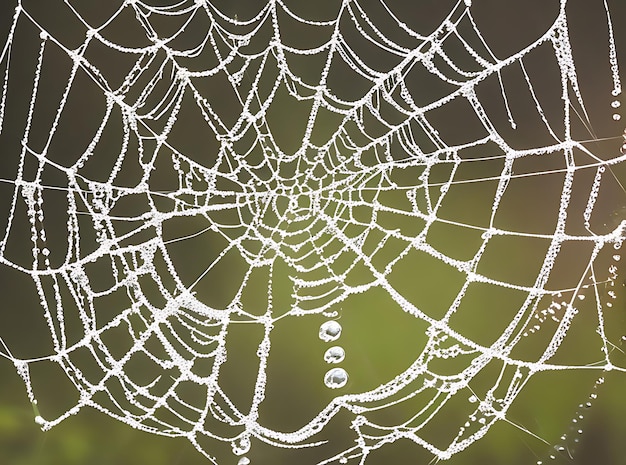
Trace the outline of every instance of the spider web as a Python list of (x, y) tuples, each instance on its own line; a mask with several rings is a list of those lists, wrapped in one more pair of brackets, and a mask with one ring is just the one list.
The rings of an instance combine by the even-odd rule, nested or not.
[[(256, 7), (187, 0), (170, 4), (133, 0), (101, 6), (100, 17), (76, 1), (54, 2), (54, 15), (32, 2), (18, 1), (0, 58), (4, 75), (0, 114), (3, 152), (16, 161), (3, 166), (5, 224), (0, 245), (1, 262), (33, 280), (49, 338), (32, 357), (19, 354), (9, 334), (3, 334), (4, 356), (14, 363), (45, 431), (89, 406), (136, 428), (161, 435), (185, 437), (213, 463), (227, 463), (231, 452), (245, 465), (264, 445), (307, 453), (311, 463), (364, 463), (373, 452), (406, 439), (437, 459), (448, 459), (476, 442), (498, 423), (510, 423), (530, 436), (538, 436), (508, 413), (533, 379), (547, 373), (592, 372), (592, 397), (608, 372), (624, 372), (620, 347), (623, 324), (612, 308), (625, 223), (611, 219), (621, 200), (619, 137), (600, 138), (595, 132), (576, 68), (568, 1), (545, 9), (545, 29), (512, 52), (481, 30), (480, 2), (452, 2), (429, 16), (433, 24), (419, 22), (420, 14), (394, 2), (349, 0), (312, 8), (277, 0)], [(614, 111), (603, 107), (606, 120), (618, 121), (621, 89), (615, 41), (607, 3), (597, 2), (604, 17), (602, 71)], [(289, 397), (313, 379), (325, 389), (303, 414), (271, 414), (278, 401), (306, 403), (308, 392), (294, 402)], [(43, 383), (60, 376), (74, 396), (55, 405), (41, 402)], [(377, 376), (368, 375), (359, 363), (383, 353)], [(40, 382), (34, 374), (45, 364), (58, 370)], [(369, 340), (358, 348), (358, 327)], [(317, 349), (306, 361), (296, 358)]]

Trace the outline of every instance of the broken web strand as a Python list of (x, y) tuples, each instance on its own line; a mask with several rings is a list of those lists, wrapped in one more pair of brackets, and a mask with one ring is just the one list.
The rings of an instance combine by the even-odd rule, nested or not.
[[(460, 353), (471, 353), (476, 350), (484, 355), (482, 362), (462, 374), (469, 379), (491, 358), (506, 358), (509, 348), (505, 347), (510, 334), (504, 334), (499, 345), (488, 348), (476, 344), (445, 325), (447, 320), (438, 321), (419, 309), (394, 289), (387, 281), (389, 271), (404, 255), (392, 259), (383, 273), (375, 269), (370, 256), (364, 252), (360, 239), (354, 239), (344, 234), (342, 225), (346, 219), (340, 213), (335, 217), (323, 211), (320, 217), (330, 225), (329, 229), (338, 236), (346, 249), (352, 251), (364, 261), (381, 284), (405, 310), (433, 326), (424, 355), (404, 373), (405, 379), (398, 379), (383, 385), (378, 389), (355, 396), (340, 396), (306, 427), (294, 433), (286, 434), (265, 430), (257, 423), (260, 420), (251, 414), (248, 416), (239, 411), (218, 387), (220, 367), (226, 354), (223, 346), (228, 326), (234, 323), (229, 320), (239, 313), (251, 321), (262, 323), (267, 331), (260, 347), (260, 361), (254, 397), (254, 405), (261, 404), (264, 388), (265, 362), (269, 352), (270, 331), (274, 322), (272, 317), (271, 278), (266, 312), (261, 318), (240, 308), (239, 291), (224, 322), (224, 314), (208, 308), (191, 295), (195, 283), (200, 283), (201, 275), (189, 286), (176, 277), (175, 267), (169, 262), (168, 271), (178, 283), (178, 288), (183, 291), (179, 297), (169, 291), (159, 282), (158, 271), (153, 264), (156, 251), (167, 257), (167, 247), (158, 243), (166, 241), (160, 237), (139, 247), (123, 247), (116, 244), (122, 242), (124, 236), (118, 235), (107, 203), (113, 204), (122, 194), (143, 193), (147, 188), (151, 195), (174, 198), (182, 211), (183, 208), (203, 210), (203, 205), (198, 201), (190, 202), (182, 199), (188, 193), (199, 196), (200, 192), (194, 190), (194, 178), (212, 180), (225, 174), (224, 166), (229, 165), (228, 169), (236, 172), (231, 160), (241, 161), (230, 140), (237, 140), (250, 125), (251, 106), (256, 101), (260, 107), (256, 113), (264, 116), (274, 99), (281, 80), (291, 80), (302, 85), (297, 76), (292, 73), (283, 52), (288, 48), (281, 43), (277, 8), (288, 11), (287, 7), (279, 2), (270, 2), (252, 21), (271, 20), (274, 38), (272, 46), (264, 51), (263, 64), (254, 78), (252, 89), (245, 99), (238, 98), (242, 106), (241, 118), (230, 128), (207, 102), (202, 101), (200, 91), (193, 90), (207, 123), (216, 134), (223, 136), (220, 161), (210, 170), (191, 161), (168, 142), (169, 132), (176, 121), (185, 89), (194, 87), (188, 78), (215, 73), (211, 69), (201, 73), (185, 71), (173, 63), (177, 70), (166, 95), (155, 107), (142, 115), (139, 114), (146, 98), (155, 90), (158, 78), (150, 82), (134, 106), (124, 102), (124, 93), (116, 94), (107, 88), (105, 79), (82, 55), (90, 40), (97, 39), (105, 45), (120, 50), (120, 47), (96, 33), (90, 34), (78, 52), (64, 49), (73, 60), (72, 77), (78, 69), (88, 69), (96, 82), (103, 84), (111, 108), (116, 105), (124, 109), (124, 124), (125, 138), (134, 132), (142, 142), (151, 138), (156, 141), (153, 160), (159, 148), (167, 147), (181, 166), (177, 169), (184, 181), (180, 182), (180, 192), (150, 192), (148, 180), (151, 160), (144, 165), (145, 175), (137, 188), (121, 189), (115, 185), (116, 173), (126, 155), (126, 139), (120, 152), (119, 163), (104, 184), (91, 182), (80, 175), (81, 163), (87, 162), (91, 155), (89, 149), (73, 169), (61, 170), (68, 173), (68, 202), (75, 224), (70, 228), (70, 249), (73, 248), (76, 258), (61, 267), (59, 275), (66, 280), (71, 271), (80, 284), (83, 267), (89, 261), (79, 257), (76, 196), (80, 197), (85, 204), (89, 204), (88, 195), (92, 194), (103, 199), (92, 203), (99, 206), (88, 213), (95, 218), (104, 216), (104, 226), (101, 229), (104, 247), (95, 255), (103, 256), (109, 254), (122, 258), (125, 252), (139, 253), (148, 264), (140, 266), (138, 261), (129, 261), (121, 269), (115, 271), (118, 284), (133, 290), (138, 303), (149, 306), (152, 316), (145, 319), (145, 328), (129, 354), (145, 351), (142, 339), (155, 333), (169, 354), (171, 360), (158, 360), (166, 366), (174, 365), (183, 369), (174, 386), (190, 379), (207, 385), (212, 392), (206, 393), (209, 407), (199, 411), (201, 419), (205, 414), (217, 414), (227, 424), (246, 424), (246, 433), (232, 441), (236, 453), (247, 453), (248, 433), (260, 439), (275, 441), (285, 446), (314, 436), (341, 407), (363, 413), (369, 410), (356, 404), (367, 404), (371, 400), (381, 400), (401, 391), (428, 371), (425, 369), (434, 354), (454, 357)], [(302, 155), (307, 147), (338, 156), (340, 143), (354, 151), (354, 156), (344, 156), (345, 160), (331, 167), (331, 173), (344, 174), (342, 171), (353, 176), (353, 181), (338, 181), (332, 188), (345, 195), (352, 189), (374, 189), (381, 192), (387, 187), (381, 180), (378, 185), (366, 184), (367, 176), (376, 176), (379, 166), (366, 167), (360, 163), (359, 157), (370, 149), (380, 156), (380, 166), (394, 166), (394, 163), (382, 155), (389, 151), (391, 137), (401, 131), (408, 131), (406, 123), (397, 126), (389, 125), (389, 133), (381, 137), (371, 137), (363, 116), (367, 110), (384, 121), (380, 110), (380, 101), (390, 104), (409, 120), (417, 121), (429, 135), (437, 148), (433, 153), (423, 153), (418, 142), (407, 140), (408, 160), (402, 160), (410, 165), (424, 163), (426, 168), (422, 186), (426, 191), (437, 183), (429, 181), (430, 170), (437, 164), (434, 157), (454, 152), (465, 147), (448, 147), (425, 115), (434, 108), (443, 107), (461, 95), (466, 97), (485, 126), (490, 128), (490, 136), (505, 153), (506, 161), (503, 172), (497, 177), (498, 187), (492, 205), (492, 215), (482, 246), (471, 262), (461, 263), (437, 252), (423, 238), (407, 238), (412, 245), (405, 250), (405, 255), (412, 247), (425, 251), (465, 273), (469, 269), (468, 277), (446, 318), (452, 317), (463, 300), (465, 292), (472, 282), (486, 280), (476, 272), (476, 267), (494, 235), (510, 234), (512, 232), (499, 230), (494, 225), (500, 202), (512, 180), (516, 179), (512, 168), (516, 160), (530, 154), (513, 150), (497, 132), (476, 95), (474, 88), (484, 79), (495, 72), (501, 84), (502, 95), (511, 126), (516, 126), (504, 91), (500, 70), (511, 63), (520, 62), (531, 47), (505, 60), (497, 61), (490, 52), (490, 60), (480, 60), (485, 69), (483, 72), (466, 73), (440, 48), (451, 35), (462, 36), (456, 30), (467, 11), (460, 4), (431, 37), (423, 37), (432, 47), (423, 55), (410, 49), (393, 45), (381, 31), (375, 30), (373, 36), (357, 23), (356, 9), (360, 4), (354, 3), (354, 7), (345, 1), (338, 14), (341, 17), (347, 11), (362, 36), (382, 47), (407, 56), (395, 70), (386, 74), (374, 71), (357, 54), (349, 53), (349, 45), (342, 38), (339, 20), (328, 22), (333, 25), (333, 33), (327, 46), (328, 56), (317, 88), (303, 85), (308, 91), (316, 91), (300, 154)], [(101, 365), (109, 373), (98, 384), (90, 386), (91, 383), (77, 374), (76, 387), (84, 396), (77, 406), (90, 405), (137, 427), (162, 434), (188, 436), (200, 450), (203, 448), (195, 441), (195, 430), (188, 431), (157, 421), (157, 426), (144, 426), (141, 417), (119, 415), (101, 406), (93, 399), (95, 392), (107, 392), (120, 411), (127, 409), (106, 389), (106, 380), (117, 377), (127, 384), (126, 399), (140, 409), (146, 409), (145, 405), (128, 398), (133, 390), (144, 392), (159, 407), (176, 400), (175, 389), (170, 389), (164, 398), (149, 393), (145, 386), (138, 386), (124, 374), (124, 365), (129, 357), (116, 360), (100, 336), (121, 323), (134, 327), (125, 320), (142, 313), (139, 307), (131, 307), (110, 324), (100, 328), (93, 326), (93, 317), (88, 311), (81, 313), (89, 332), (85, 335), (84, 344), (103, 350), (105, 362)], [(173, 332), (170, 320), (183, 318), (186, 310), (215, 319), (224, 330), (214, 337), (218, 347), (214, 352), (193, 354), (197, 357), (216, 356), (211, 377), (203, 379), (193, 375), (187, 361), (173, 344), (176, 341), (184, 346), (185, 335)], [(22, 186), (19, 194), (17, 189), (13, 204), (16, 205), (23, 196), (35, 221), (32, 231), (36, 242), (45, 242), (43, 200), (42, 192), (49, 187), (44, 185), (40, 176), (45, 166), (53, 163), (46, 158), (45, 152), (38, 154), (25, 143), (21, 158), (20, 169), (14, 181), (16, 186)], [(36, 275), (35, 270), (53, 269), (45, 252), (46, 247), (36, 247), (32, 268), (23, 267), (24, 270), (33, 274), (46, 314), (56, 354), (50, 359), (62, 365), (72, 380), (78, 371), (72, 365), (70, 355), (76, 346), (67, 346), (66, 331), (63, 329), (63, 304), (55, 281), (52, 300), (44, 290), (44, 286)], [(422, 445), (439, 458), (448, 458), (482, 437), (493, 422), (482, 417), (475, 420), (479, 425), (477, 431), (467, 436), (462, 430), (458, 438), (444, 450), (419, 437), (421, 425), (408, 427), (409, 432), (399, 435), (399, 427), (392, 428), (393, 432), (376, 438), (373, 446), (362, 442), (348, 454), (365, 457), (372, 451), (405, 436)], [(373, 87), (360, 101), (352, 102), (334, 96), (326, 87), (327, 74), (335, 57), (338, 54), (363, 76), (372, 81)], [(420, 63), (445, 82), (457, 86), (460, 89), (423, 108), (414, 101), (404, 82), (413, 64)], [(568, 50), (563, 1), (559, 40), (553, 35), (554, 29), (534, 45), (551, 40), (562, 59), (563, 99), (568, 102), (567, 85), (573, 85), (577, 101), (582, 105), (582, 97), (576, 87), (576, 77)], [(219, 16), (219, 9), (209, 8), (210, 4), (182, 2), (169, 10), (149, 7), (140, 2), (129, 2), (123, 8), (132, 7), (146, 28), (148, 37), (159, 38), (150, 25), (150, 15), (173, 15), (188, 11), (208, 11)], [(309, 141), (317, 112), (322, 105), (346, 116), (329, 142), (323, 146), (314, 146)], [(441, 183), (440, 197), (427, 197), (427, 208), (424, 213), (417, 205), (412, 213), (417, 218), (425, 219), (429, 227), (441, 218), (437, 215), (451, 186), (455, 185), (455, 175), (464, 160), (457, 156), (448, 180)], [(531, 367), (539, 370), (562, 369), (550, 366), (547, 362), (557, 349), (567, 332), (571, 318), (575, 318), (573, 299), (566, 305), (567, 310), (539, 365)], [(265, 225), (261, 219), (252, 225), (240, 217), (241, 225), (252, 226), (252, 236), (261, 228), (269, 226), (269, 241), (265, 233), (260, 233), (267, 245), (263, 250), (274, 249), (283, 259), (295, 266), (298, 264), (283, 251), (278, 237), (286, 224)], [(141, 274), (152, 276), (159, 283), (159, 290), (169, 301), (166, 309), (152, 307), (134, 280)], [(274, 54), (280, 72), (264, 104), (257, 90), (270, 50)], [(30, 123), (34, 116), (41, 62), (46, 40), (53, 40), (57, 46), (64, 47), (46, 33), (42, 33), (42, 45), (29, 107), (28, 123), (23, 138), (28, 142)], [(550, 153), (552, 151), (571, 150), (576, 145), (569, 131), (569, 106), (565, 106), (566, 140), (559, 141), (554, 146), (533, 151), (533, 153)], [(458, 390), (468, 386), (467, 381), (461, 381), (456, 387), (436, 376), (432, 379), (444, 400), (441, 405), (452, 399)], [(559, 213), (565, 212), (570, 201), (567, 192), (576, 172), (584, 167), (575, 165), (570, 157)], [(35, 180), (25, 183), (22, 173), (23, 161), (29, 156), (36, 156), (40, 161)], [(223, 69), (233, 63), (238, 53), (236, 46), (225, 56), (219, 52), (219, 46), (213, 34), (208, 34), (211, 46), (215, 50)], [(210, 219), (211, 225), (231, 243), (228, 250), (239, 250), (244, 255), (250, 256), (250, 252), (241, 245), (243, 241), (232, 238), (218, 222)], [(531, 290), (542, 294), (546, 293), (544, 286), (551, 269), (553, 256), (547, 257), (538, 279)], [(468, 81), (449, 78), (431, 60), (439, 55)], [(364, 430), (366, 425), (378, 430), (381, 427), (361, 416), (355, 417), (354, 426), (362, 439), (371, 437)], [(565, 239), (564, 233), (565, 218), (560, 218), (549, 255), (556, 255), (558, 247)], [(269, 136), (268, 143), (274, 156), (280, 159), (290, 157), (279, 148), (271, 133), (256, 132), (259, 138)], [(517, 327), (533, 304), (530, 297), (520, 310), (513, 323), (507, 328), (507, 333)], [(367, 143), (357, 142), (345, 130), (345, 125), (355, 122)], [(140, 51), (150, 53), (165, 50), (168, 54), (177, 54), (161, 39), (155, 41), (155, 45)], [(146, 125), (144, 119), (157, 119), (158, 116), (167, 116), (167, 121), (159, 132)], [(468, 348), (443, 349), (440, 346), (445, 338), (455, 338)], [(512, 381), (506, 404), (512, 402), (524, 383)], [(95, 297), (89, 288), (89, 277), (76, 289), (87, 294), (89, 302)], [(290, 95), (298, 99), (312, 98), (308, 95), (302, 95), (295, 84), (288, 86)], [(346, 297), (329, 301), (322, 306), (307, 311), (310, 313), (326, 310)], [(280, 216), (283, 213), (274, 201), (265, 203), (265, 211), (272, 211)], [(54, 421), (39, 420), (48, 428), (67, 417), (74, 408)], [(343, 276), (329, 266), (325, 267), (333, 280), (342, 281)], [(315, 287), (319, 283), (300, 278), (300, 287)], [(400, 103), (392, 94), (399, 85), (404, 92)], [(587, 204), (590, 219), (595, 207), (592, 193)], [(597, 240), (597, 244), (614, 241), (619, 233)], [(219, 18), (235, 26), (242, 25), (238, 20), (233, 21), (222, 14)], [(356, 175), (350, 172), (350, 162), (364, 171)], [(143, 159), (150, 149), (140, 144), (139, 155)], [(325, 252), (313, 243), (315, 253), (324, 260)], [(380, 205), (378, 192), (374, 197), (375, 208), (386, 210)], [(11, 227), (8, 227), (2, 247), (3, 256)], [(243, 291), (251, 273), (246, 273), (240, 288)], [(355, 204), (354, 200), (345, 201), (341, 208), (349, 208)], [(288, 313), (295, 315), (302, 312), (298, 304)], [(427, 416), (423, 424), (434, 421), (436, 412)], [(280, 183), (279, 173), (272, 173), (272, 182)], [(214, 400), (222, 396), (221, 412), (210, 408), (217, 408), (219, 402)], [(93, 140), (93, 147), (98, 145), (101, 135), (100, 131)], [(501, 377), (495, 387), (505, 386), (507, 381)], [(60, 116), (65, 105), (64, 98), (57, 109)], [(158, 211), (153, 203), (150, 204), (153, 219)], [(385, 230), (386, 237), (394, 237), (399, 233)], [(150, 317), (164, 325), (166, 329), (150, 322)], [(127, 81), (128, 88), (135, 82), (130, 74)], [(517, 360), (506, 361), (524, 367), (526, 365)], [(156, 410), (154, 407), (146, 410), (147, 418)], [(252, 258), (253, 262), (262, 259), (262, 252)], [(266, 184), (267, 192), (250, 192), (267, 195), (271, 183)], [(139, 129), (148, 130), (149, 136), (139, 134)], [(298, 303), (306, 303), (307, 298), (298, 296)], [(19, 361), (20, 366), (26, 366), (33, 361)], [(382, 406), (390, 406), (400, 401), (392, 400)], [(209, 193), (220, 193), (216, 187), (211, 187)], [(67, 94), (71, 88), (73, 77), (68, 81)], [(210, 205), (227, 211), (231, 207)], [(9, 224), (14, 220), (14, 210), (10, 213)], [(207, 322), (198, 317), (196, 326)], [(419, 154), (422, 158), (411, 160), (411, 155)], [(225, 254), (220, 254), (213, 264), (217, 264)], [(480, 140), (467, 145), (479, 145), (485, 141)], [(430, 387), (432, 381), (424, 382), (424, 388)], [(373, 224), (367, 225), (367, 231), (375, 229)], [(143, 66), (137, 61), (138, 75)], [(514, 346), (519, 339), (513, 339), (509, 347)], [(298, 17), (298, 21), (317, 24)], [(324, 167), (329, 167), (322, 161), (315, 162)], [(56, 131), (54, 126), (50, 134), (50, 140)], [(385, 244), (383, 242), (375, 249), (377, 252)], [(3, 101), (8, 87), (4, 85)], [(4, 82), (8, 82), (8, 67)], [(214, 436), (225, 441), (228, 437)], [(591, 260), (592, 263), (597, 252), (595, 250)], [(268, 127), (272, 125), (266, 120), (264, 123)], [(602, 335), (603, 342), (607, 342), (606, 336)], [(162, 80), (165, 73), (158, 73)], [(343, 379), (343, 375), (331, 379)], [(25, 378), (28, 387), (31, 381)], [(228, 35), (218, 28), (215, 30)], [(403, 29), (410, 30), (406, 24)], [(420, 38), (414, 31), (412, 35)], [(28, 13), (19, 8), (28, 17)]]

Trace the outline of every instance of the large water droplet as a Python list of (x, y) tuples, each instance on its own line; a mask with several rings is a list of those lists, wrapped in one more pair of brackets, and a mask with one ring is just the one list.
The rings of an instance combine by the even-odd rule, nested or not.
[(324, 355), (324, 360), (328, 363), (339, 363), (343, 361), (345, 357), (345, 352), (343, 348), (339, 346), (333, 346), (326, 351)]
[(323, 323), (320, 327), (319, 334), (320, 339), (326, 342), (329, 342), (337, 340), (340, 337), (342, 329), (341, 325), (335, 320), (331, 320)]
[(345, 386), (348, 380), (348, 375), (346, 371), (342, 368), (333, 368), (327, 372), (324, 378), (324, 382), (327, 387), (334, 389), (341, 388)]

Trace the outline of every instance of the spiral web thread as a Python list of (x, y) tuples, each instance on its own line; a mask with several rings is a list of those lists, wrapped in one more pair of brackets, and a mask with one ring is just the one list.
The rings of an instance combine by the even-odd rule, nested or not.
[[(602, 302), (594, 263), (604, 250), (622, 245), (623, 224), (603, 233), (593, 226), (596, 202), (624, 155), (600, 157), (576, 134), (578, 121), (588, 122), (570, 44), (565, 0), (549, 30), (526, 47), (507, 58), (496, 58), (474, 20), (470, 2), (458, 2), (435, 30), (423, 36), (395, 15), (392, 7), (381, 0), (374, 18), (359, 1), (343, 0), (330, 20), (309, 20), (294, 13), (282, 0), (271, 0), (249, 19), (231, 17), (206, 0), (184, 1), (166, 7), (126, 0), (101, 26), (92, 26), (68, 0), (64, 5), (84, 31), (83, 42), (73, 49), (46, 29), (20, 0), (0, 59), (4, 72), (0, 124), (7, 124), (13, 62), (34, 59), (13, 54), (18, 30), (26, 23), (41, 33), (17, 173), (3, 181), (13, 186), (10, 212), (0, 245), (1, 262), (33, 277), (53, 342), (53, 354), (22, 360), (5, 345), (4, 355), (14, 363), (35, 406), (38, 400), (29, 375), (32, 364), (57, 363), (78, 392), (76, 404), (55, 418), (36, 417), (44, 430), (87, 407), (93, 407), (136, 428), (167, 436), (186, 436), (210, 461), (218, 462), (203, 440), (228, 443), (238, 456), (248, 452), (252, 439), (285, 448), (316, 447), (326, 440), (324, 429), (340, 411), (352, 415), (353, 443), (320, 459), (318, 463), (363, 462), (371, 451), (403, 438), (417, 443), (440, 459), (448, 459), (484, 436), (495, 422), (508, 421), (507, 410), (533, 375), (547, 371), (587, 369), (625, 371), (611, 360), (618, 343), (605, 333), (604, 316), (611, 304)], [(403, 311), (426, 324), (426, 342), (418, 357), (404, 372), (372, 389), (344, 394), (339, 387), (326, 407), (296, 432), (266, 428), (259, 412), (264, 400), (273, 329), (285, 318), (319, 314), (332, 318), (343, 300), (374, 288), (383, 289)], [(507, 189), (521, 179), (539, 177), (560, 174), (559, 198), (552, 230), (539, 233), (506, 229), (498, 220)], [(524, 76), (525, 89), (551, 143), (517, 150), (509, 144), (477, 91), (486, 80), (500, 83), (499, 103), (514, 130), (519, 123), (507, 98), (505, 71), (514, 68)], [(525, 295), (500, 335), (489, 344), (479, 343), (449, 323), (463, 308), (467, 291), (478, 284), (514, 291)], [(392, 280), (395, 268), (415, 255), (432, 258), (464, 277), (449, 306), (439, 313), (413, 303)], [(78, 86), (77, 76), (86, 77), (105, 101), (101, 123), (80, 155), (69, 164), (50, 153), (69, 98)], [(261, 325), (265, 332), (258, 346), (258, 371), (250, 406), (239, 407), (220, 386), (220, 369), (229, 357), (227, 343), (230, 326), (242, 323)], [(480, 268), (491, 243), (507, 238), (544, 240), (545, 252), (531, 284), (510, 282)], [(464, 423), (444, 445), (431, 444), (420, 432), (452, 398), (468, 396), (473, 378), (494, 361), (501, 364), (500, 374), (488, 391), (468, 397), (473, 407)], [(587, 294), (593, 302), (602, 357), (593, 365), (571, 365), (552, 362), (579, 313), (577, 306)], [(30, 128), (37, 115), (42, 72), (48, 53), (63, 54), (72, 64), (43, 147), (30, 143)], [(479, 225), (456, 221), (439, 212), (456, 185), (491, 183), (494, 187), (487, 221)], [(550, 50), (558, 69), (562, 95), (561, 122), (546, 112), (524, 60), (537, 49)], [(195, 294), (204, 276), (236, 254), (246, 267), (235, 293), (225, 305), (209, 305)], [(210, 234), (226, 244), (194, 279), (183, 279), (171, 257), (171, 245)], [(295, 152), (281, 148), (270, 112), (281, 91), (295, 104), (308, 105), (305, 129)], [(450, 142), (430, 116), (460, 101), (483, 130), (462, 142)], [(460, 259), (433, 246), (431, 230), (440, 223), (479, 233), (479, 245), (469, 258)], [(218, 148), (211, 154), (188, 154), (172, 138), (181, 110), (191, 105), (202, 117), (194, 132)], [(549, 281), (563, 249), (570, 244), (589, 244), (582, 271), (568, 286), (552, 287)], [(85, 173), (104, 141), (103, 134), (116, 118), (123, 131), (114, 162), (101, 179)], [(67, 242), (63, 247), (46, 239), (49, 192), (62, 193), (67, 216)], [(396, 425), (378, 425), (368, 415), (424, 394), (431, 396), (421, 409)], [(369, 84), (358, 98), (342, 98), (327, 82), (340, 64)], [(134, 60), (118, 84), (89, 56), (95, 46)], [(280, 37), (284, 21), (323, 31), (324, 39), (306, 49), (289, 45)], [(110, 41), (108, 28), (123, 17), (132, 17), (145, 39), (140, 47)], [(274, 308), (272, 275), (278, 261), (288, 266), (292, 301), (288, 308)], [(417, 67), (444, 85), (446, 91), (426, 102), (410, 82)], [(218, 75), (240, 105), (228, 116), (205, 92)], [(270, 270), (260, 311), (243, 301), (253, 276), (259, 269)], [(166, 237), (164, 225), (178, 218), (195, 218), (204, 225), (192, 233)], [(11, 239), (30, 230), (31, 259), (11, 258)], [(615, 43), (609, 19), (608, 49), (615, 98), (621, 93)], [(321, 63), (316, 83), (294, 71), (293, 60), (312, 58)], [(533, 360), (516, 354), (516, 348), (539, 333), (544, 336), (542, 350)], [(455, 375), (440, 374), (432, 367), (438, 360), (471, 358)], [(540, 157), (561, 161), (556, 168), (524, 170), (520, 164)], [(465, 166), (495, 161), (499, 172), (467, 176)], [(586, 188), (583, 207), (572, 214), (573, 192), (581, 177)], [(139, 381), (131, 366), (136, 359), (151, 367), (150, 380)], [(100, 311), (107, 295), (121, 299), (111, 318)], [(355, 34), (376, 51), (366, 57), (351, 46)], [(164, 20), (179, 21), (177, 30), (164, 35), (155, 24)], [(128, 342), (123, 353), (112, 349), (108, 333)], [(164, 165), (174, 188), (161, 188), (158, 173)], [(93, 265), (105, 266), (110, 284), (103, 288)], [(133, 161), (139, 174), (129, 183), (124, 167)], [(618, 268), (613, 264), (603, 285), (613, 286)], [(80, 335), (67, 327), (69, 318), (79, 318)], [(44, 179), (51, 170), (64, 181), (53, 185)], [(377, 65), (372, 56), (390, 56), (391, 65)], [(20, 209), (26, 210), (27, 229), (17, 224)], [(319, 125), (335, 124), (325, 137), (316, 132)], [(194, 27), (193, 46), (179, 44)], [(382, 252), (391, 243), (401, 245), (393, 256)], [(190, 384), (199, 389), (200, 396), (184, 397)], [(358, 267), (363, 278), (356, 285), (349, 279)], [(87, 358), (92, 366), (88, 373), (81, 368)]]

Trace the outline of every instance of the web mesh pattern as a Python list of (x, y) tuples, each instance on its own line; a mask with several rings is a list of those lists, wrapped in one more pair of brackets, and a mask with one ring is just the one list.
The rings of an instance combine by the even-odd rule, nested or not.
[[(77, 393), (74, 404), (54, 417), (36, 417), (45, 430), (90, 406), (137, 428), (167, 436), (183, 436), (215, 464), (221, 442), (245, 462), (252, 443), (323, 450), (317, 463), (364, 463), (370, 452), (405, 438), (421, 446), (438, 459), (448, 459), (480, 439), (497, 422), (510, 422), (506, 412), (535, 374), (560, 370), (624, 371), (614, 357), (620, 341), (605, 324), (615, 283), (624, 224), (607, 225), (602, 205), (620, 183), (613, 171), (624, 160), (616, 138), (608, 150), (597, 150), (580, 86), (569, 34), (567, 1), (562, 0), (545, 32), (511, 55), (500, 57), (481, 31), (469, 1), (454, 3), (432, 31), (421, 32), (389, 2), (339, 1), (328, 18), (309, 19), (281, 0), (271, 0), (243, 18), (207, 1), (183, 1), (165, 6), (130, 0), (111, 8), (106, 21), (93, 25), (74, 2), (56, 2), (78, 32), (71, 37), (54, 32), (27, 2), (19, 2), (0, 59), (4, 76), (0, 120), (5, 126), (10, 117), (14, 63), (35, 60), (18, 164), (4, 181), (12, 190), (0, 247), (0, 261), (33, 278), (50, 335), (52, 351), (41, 357), (23, 359), (5, 344), (4, 351), (26, 383), (31, 402), (38, 403), (29, 373), (35, 364), (57, 363)], [(411, 363), (390, 378), (362, 390), (342, 361), (351, 348), (340, 344), (326, 352), (326, 361), (338, 364), (323, 377), (332, 398), (298, 428), (268, 426), (263, 413), (275, 330), (287, 320), (318, 317), (312, 329), (325, 343), (343, 340), (342, 304), (379, 290), (421, 327)], [(222, 373), (235, 351), (229, 345), (230, 334), (243, 325), (259, 329), (254, 345), (256, 364), (247, 402), (236, 400), (222, 382)], [(98, 101), (96, 127), (75, 136), (82, 142), (70, 145), (64, 120), (84, 94)], [(559, 351), (579, 319), (592, 329), (593, 359), (581, 362), (562, 359)], [(461, 423), (450, 426), (449, 438), (435, 441), (425, 432), (432, 423), (442, 423), (448, 404), (465, 403)], [(607, 71), (615, 99), (621, 94), (615, 42), (609, 18), (607, 33)], [(39, 110), (53, 67), (63, 82), (46, 116)], [(350, 428), (350, 441), (333, 441), (326, 430), (341, 418)], [(40, 39), (37, 57), (13, 53), (26, 37)], [(547, 78), (531, 70), (536, 54), (547, 58)], [(521, 193), (534, 206), (532, 221), (515, 202)], [(518, 137), (530, 119), (536, 124), (532, 141)], [(376, 414), (397, 409), (405, 413), (383, 422)], [(491, 369), (495, 374), (483, 389), (476, 380)], [(466, 328), (468, 320), (486, 318), (480, 330)], [(46, 124), (45, 137), (35, 136), (33, 126)], [(51, 234), (50, 218), (64, 226)], [(528, 107), (515, 116), (521, 99)], [(126, 27), (124, 40), (112, 40)]]

